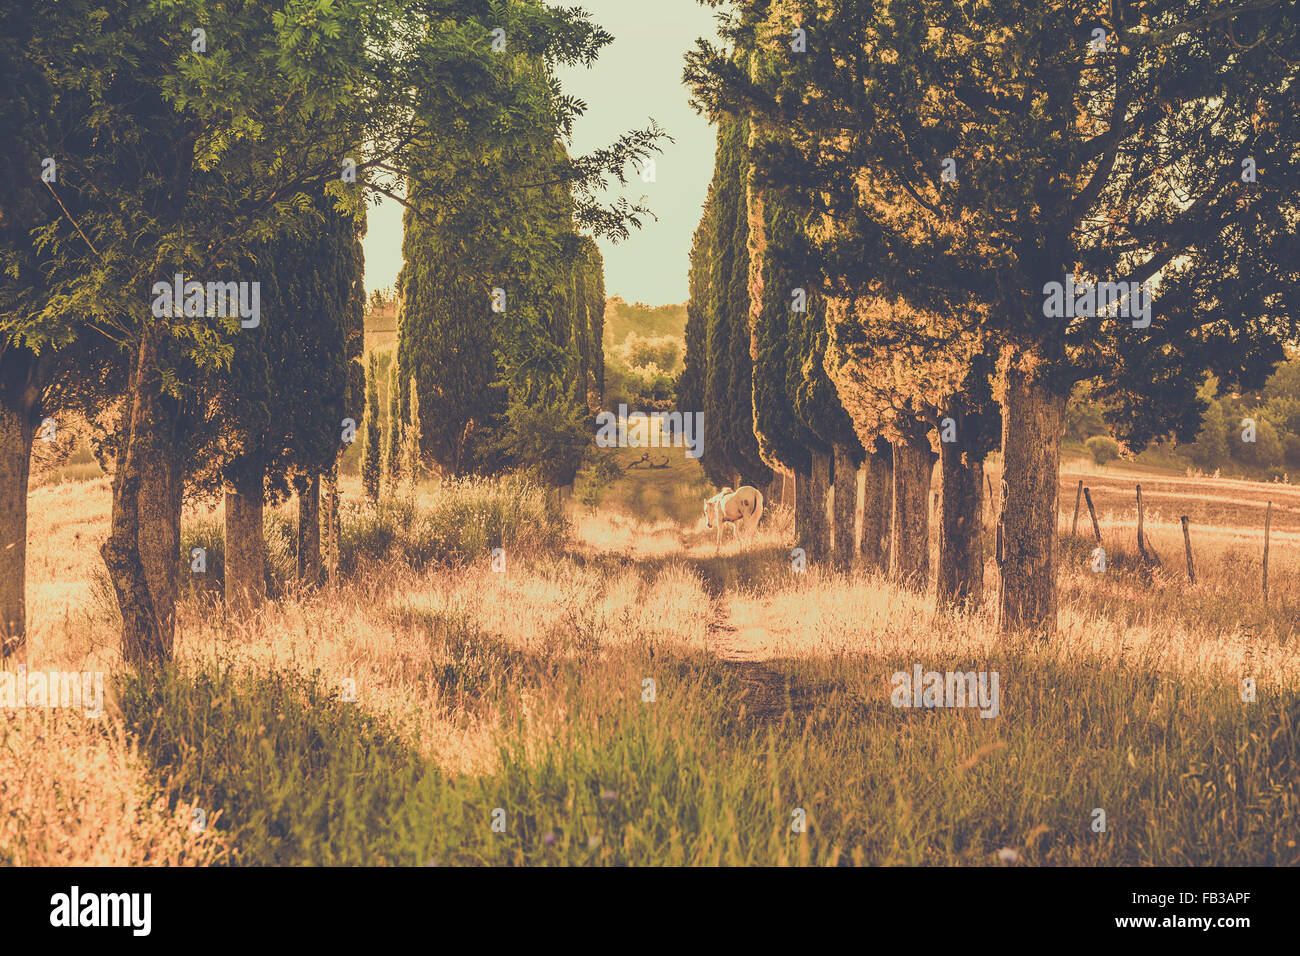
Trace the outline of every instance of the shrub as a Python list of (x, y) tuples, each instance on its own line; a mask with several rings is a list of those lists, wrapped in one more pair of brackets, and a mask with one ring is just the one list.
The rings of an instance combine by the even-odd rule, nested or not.
[(431, 506), (409, 500), (383, 500), (374, 509), (346, 501), (341, 518), (340, 571), (348, 573), (364, 562), (400, 559), (417, 568), (434, 561), (453, 562), (471, 560), (501, 546), (519, 551), (560, 547), (568, 531), (563, 516), (554, 499), (543, 485), (518, 476), (508, 476), (496, 479), (470, 478), (441, 481), (434, 488)]
[(1085, 443), (1085, 447), (1097, 465), (1103, 465), (1119, 457), (1120, 450), (1118, 442), (1108, 436), (1099, 435), (1089, 438)]

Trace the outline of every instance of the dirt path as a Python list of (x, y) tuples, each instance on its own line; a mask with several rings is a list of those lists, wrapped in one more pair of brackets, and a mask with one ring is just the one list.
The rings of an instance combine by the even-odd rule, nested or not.
[(731, 595), (725, 591), (712, 595), (711, 615), (708, 625), (708, 649), (737, 676), (743, 688), (739, 698), (743, 714), (762, 720), (776, 719), (789, 710), (795, 709), (797, 693), (792, 692), (792, 677), (771, 659), (772, 634), (767, 628), (757, 625), (737, 626), (731, 612)]

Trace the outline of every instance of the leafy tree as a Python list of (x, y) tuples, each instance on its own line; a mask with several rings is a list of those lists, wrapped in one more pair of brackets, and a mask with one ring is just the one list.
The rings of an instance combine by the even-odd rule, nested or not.
[(591, 445), (591, 427), (584, 408), (562, 400), (556, 400), (542, 404), (532, 404), (515, 399), (507, 412), (508, 428), (502, 439), (503, 450), (506, 456), (548, 486), (559, 489), (573, 484), (578, 470)]
[(1086, 441), (1085, 446), (1096, 464), (1103, 465), (1118, 458), (1120, 450), (1119, 444), (1113, 438), (1103, 435), (1096, 435)]
[[(69, 3), (33, 22), (37, 31), (19, 50), (20, 74), (38, 73), (58, 94), (50, 141), (70, 145), (59, 165), (69, 173), (64, 204), (73, 213), (41, 229), (50, 294), (43, 308), (6, 321), (6, 339), (69, 341), (96, 324), (113, 330), (132, 366), (114, 449), (113, 523), (103, 553), (123, 616), (123, 652), (130, 660), (163, 659), (171, 653), (177, 541), (186, 451), (207, 440), (202, 395), (231, 360), (239, 321), (150, 308), (144, 293), (163, 277), (239, 278), (253, 249), (308, 222), (316, 189), (339, 181), (352, 160), (362, 189), (388, 194), (413, 171), (412, 158), (442, 141), (481, 156), (527, 138), (501, 117), (529, 121), (491, 49), (490, 29), (506, 28), (513, 46), (543, 61), (588, 62), (609, 39), (579, 12), (523, 3), (487, 11), (473, 2), (435, 2), (414, 9), (396, 0), (340, 0), (324, 7), (285, 2), (270, 6), (203, 0), (144, 0), (103, 11), (88, 3)], [(575, 221), (616, 234), (634, 227), (642, 210), (621, 201), (607, 208), (592, 198), (604, 177), (644, 151), (657, 135), (651, 130), (565, 164), (560, 187), (577, 193)], [(195, 23), (220, 24), (202, 43), (192, 33)], [(425, 171), (423, 185), (436, 190), (450, 185)], [(363, 196), (334, 195), (357, 212)], [(448, 135), (434, 121), (449, 121)]]

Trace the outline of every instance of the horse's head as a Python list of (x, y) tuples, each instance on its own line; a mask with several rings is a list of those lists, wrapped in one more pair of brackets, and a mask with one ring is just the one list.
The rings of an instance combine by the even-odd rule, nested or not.
[(721, 491), (704, 502), (704, 514), (707, 528), (711, 530), (714, 526), (715, 515), (720, 517), (719, 514), (723, 497), (732, 492), (730, 487), (724, 487)]

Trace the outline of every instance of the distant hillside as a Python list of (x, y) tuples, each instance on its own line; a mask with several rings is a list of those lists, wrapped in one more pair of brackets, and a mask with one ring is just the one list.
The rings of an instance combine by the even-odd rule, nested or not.
[(686, 304), (672, 304), (654, 307), (641, 303), (628, 303), (618, 295), (607, 299), (604, 321), (604, 339), (607, 348), (623, 343), (631, 333), (646, 338), (669, 336), (683, 340), (686, 321)]

